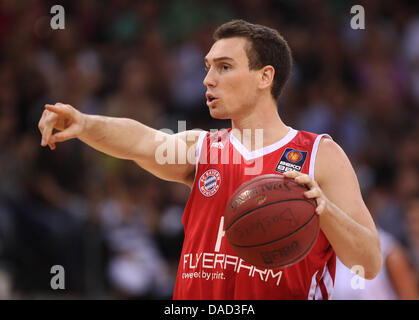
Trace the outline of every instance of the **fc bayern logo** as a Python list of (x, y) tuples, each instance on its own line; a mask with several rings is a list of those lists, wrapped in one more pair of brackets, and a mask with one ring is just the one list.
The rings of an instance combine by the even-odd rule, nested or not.
[(219, 190), (221, 183), (221, 175), (218, 170), (213, 169), (209, 169), (203, 173), (199, 179), (199, 189), (202, 195), (206, 197), (210, 197), (214, 195)]

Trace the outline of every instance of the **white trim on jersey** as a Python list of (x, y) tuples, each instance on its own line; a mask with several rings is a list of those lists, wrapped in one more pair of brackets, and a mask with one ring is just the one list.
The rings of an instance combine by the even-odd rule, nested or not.
[[(199, 136), (196, 147), (196, 159), (199, 160), (200, 155), (202, 147), (202, 144), (206, 134), (209, 133), (206, 131), (202, 131)], [(199, 161), (195, 162), (198, 163), (198, 162)]]
[(297, 135), (298, 131), (290, 127), (290, 129), (286, 135), (280, 140), (272, 144), (262, 148), (252, 151), (248, 151), (238, 139), (232, 134), (230, 134), (230, 141), (237, 151), (242, 155), (245, 160), (251, 160), (263, 156), (272, 152), (282, 147), (287, 144)]
[(313, 300), (315, 293), (315, 292), (317, 285), (316, 277), (318, 273), (318, 271), (316, 271), (312, 277), (312, 279), (309, 292), (307, 299), (308, 300)]
[(327, 299), (331, 300), (333, 295), (334, 285), (332, 277), (326, 264), (326, 271), (323, 278), (323, 281), (328, 295)]
[(320, 288), (320, 285), (317, 285), (315, 292), (315, 296), (314, 300), (323, 300), (323, 296)]
[(309, 168), (309, 175), (314, 181), (315, 169), (315, 162), (318, 149), (320, 141), (323, 137), (326, 137), (332, 139), (328, 134), (322, 134), (317, 136), (313, 144), (310, 161)]
[[(307, 300), (314, 300), (312, 299), (319, 300), (328, 300), (332, 299), (333, 290), (334, 284), (333, 286), (333, 281), (326, 263), (321, 277), (320, 277), (319, 281), (315, 280), (318, 273), (318, 271), (313, 275), (312, 279), (308, 296)], [(324, 285), (327, 292), (327, 297), (324, 297), (322, 293), (320, 284), (322, 281)]]
[(203, 141), (205, 137), (208, 132), (206, 131), (202, 131), (199, 136), (196, 147), (195, 154), (196, 158), (195, 169), (195, 177), (198, 170), (198, 165), (202, 148)]

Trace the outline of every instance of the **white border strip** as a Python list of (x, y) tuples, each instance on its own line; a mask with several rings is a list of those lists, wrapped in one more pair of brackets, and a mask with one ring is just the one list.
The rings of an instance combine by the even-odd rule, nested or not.
[(332, 299), (334, 289), (334, 285), (333, 280), (330, 274), (328, 267), (326, 267), (326, 271), (324, 275), (323, 281), (325, 285), (326, 290), (328, 295), (327, 299), (330, 300)]
[(315, 300), (322, 300), (324, 299), (323, 295), (321, 291), (320, 283), (322, 280), (326, 272), (327, 268), (327, 261), (324, 267), (322, 274), (317, 284), (317, 286), (315, 292)]
[(324, 300), (324, 298), (321, 291), (320, 282), (316, 288), (315, 295), (315, 300)]
[(196, 147), (195, 154), (196, 160), (195, 167), (195, 174), (196, 174), (201, 152), (203, 141), (205, 137), (208, 132), (206, 131), (202, 131), (199, 136)]
[[(327, 262), (323, 270), (323, 273), (318, 282), (317, 285), (313, 291), (312, 287), (311, 287), (308, 299), (313, 299), (313, 294), (315, 299), (316, 300), (331, 300), (332, 298), (334, 287), (333, 280), (328, 269)], [(328, 296), (324, 297), (323, 295), (320, 284), (322, 281), (324, 285)], [(311, 286), (314, 286), (313, 285), (313, 279), (312, 282)]]
[(316, 271), (312, 277), (312, 279), (309, 292), (307, 299), (308, 300), (313, 300), (315, 293), (315, 292), (317, 285), (316, 277), (318, 273), (318, 271)]
[(332, 139), (328, 134), (320, 134), (322, 135), (318, 135), (315, 140), (313, 146), (310, 159), (309, 172), (309, 176), (314, 180), (315, 180), (314, 175), (315, 177), (315, 162), (319, 145), (320, 142), (323, 137), (326, 137)]
[(270, 145), (263, 148), (252, 151), (248, 151), (238, 139), (230, 132), (230, 141), (237, 150), (242, 155), (245, 160), (251, 160), (263, 156), (272, 152), (280, 148), (288, 143), (297, 135), (298, 131), (292, 128), (290, 128), (286, 135), (280, 140)]

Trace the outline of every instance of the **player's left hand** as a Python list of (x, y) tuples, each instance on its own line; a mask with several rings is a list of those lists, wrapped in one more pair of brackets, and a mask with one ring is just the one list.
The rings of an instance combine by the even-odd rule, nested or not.
[(284, 173), (287, 178), (295, 179), (293, 180), (299, 184), (305, 185), (310, 189), (303, 194), (307, 198), (314, 198), (317, 203), (316, 211), (315, 209), (316, 214), (320, 215), (325, 212), (329, 205), (329, 201), (315, 180), (312, 179), (309, 175), (305, 174), (295, 171), (289, 171)]

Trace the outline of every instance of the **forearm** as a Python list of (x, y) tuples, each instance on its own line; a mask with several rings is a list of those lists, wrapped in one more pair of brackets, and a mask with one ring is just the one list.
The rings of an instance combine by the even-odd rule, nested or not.
[[(57, 103), (53, 105), (45, 105), (45, 109), (39, 122), (38, 127), (42, 134), (41, 143), (44, 147), (48, 145), (53, 151), (56, 147), (56, 143), (62, 142), (77, 138), (97, 150), (117, 158), (135, 161), (142, 168), (162, 179), (180, 182), (191, 186), (191, 178), (195, 168), (195, 158), (185, 160), (186, 155), (195, 155), (196, 138), (200, 135), (201, 131), (185, 131), (178, 134), (170, 134), (151, 128), (132, 119), (83, 114), (70, 105)], [(54, 128), (60, 132), (53, 133)]]
[(79, 139), (95, 149), (117, 158), (133, 160), (150, 157), (154, 154), (154, 146), (153, 142), (156, 142), (156, 136), (163, 133), (142, 124), (134, 120), (125, 118), (118, 118), (93, 115), (84, 115), (85, 120), (83, 132), (78, 136)]
[(320, 227), (328, 239), (340, 260), (348, 267), (351, 268), (356, 265), (361, 266), (365, 272), (363, 276), (367, 279), (373, 279), (380, 269), (382, 264), (381, 251), (379, 239), (377, 232), (370, 229), (360, 224), (334, 204), (329, 202), (325, 210), (320, 216)]

